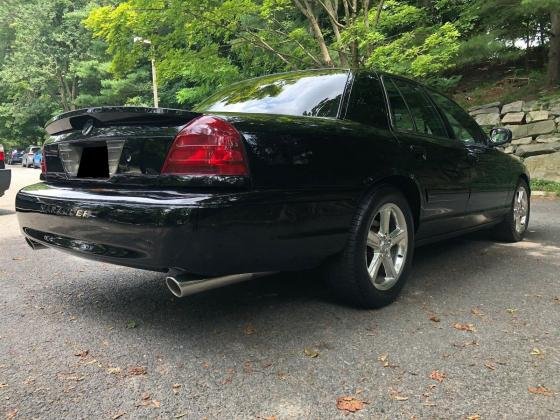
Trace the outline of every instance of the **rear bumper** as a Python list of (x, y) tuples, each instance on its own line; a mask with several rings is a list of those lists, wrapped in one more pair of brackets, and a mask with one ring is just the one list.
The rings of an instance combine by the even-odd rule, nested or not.
[(352, 193), (327, 196), (323, 193), (279, 192), (193, 193), (166, 190), (78, 189), (40, 183), (22, 189), (16, 196), (16, 208), (20, 225), (25, 237), (46, 246), (56, 248), (84, 257), (116, 264), (159, 271), (175, 268), (202, 275), (219, 275), (249, 272), (293, 270), (312, 267), (343, 248), (353, 212)]
[(0, 169), (0, 196), (2, 196), (7, 189), (8, 191), (11, 181), (11, 170), (9, 169)]

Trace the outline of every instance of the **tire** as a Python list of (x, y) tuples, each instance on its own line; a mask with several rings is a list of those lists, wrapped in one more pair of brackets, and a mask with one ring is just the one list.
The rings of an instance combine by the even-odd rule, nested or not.
[(529, 225), (530, 215), (530, 197), (528, 184), (525, 180), (520, 179), (516, 187), (511, 207), (504, 219), (495, 229), (495, 236), (500, 240), (507, 242), (518, 242), (523, 240)]
[[(326, 279), (335, 295), (351, 305), (366, 308), (379, 308), (390, 304), (397, 298), (407, 279), (414, 253), (414, 223), (410, 207), (406, 199), (399, 191), (388, 185), (381, 185), (366, 196), (360, 205), (352, 222), (345, 249), (327, 265)], [(390, 234), (395, 236), (394, 240), (389, 239)], [(394, 275), (389, 273), (392, 265)]]

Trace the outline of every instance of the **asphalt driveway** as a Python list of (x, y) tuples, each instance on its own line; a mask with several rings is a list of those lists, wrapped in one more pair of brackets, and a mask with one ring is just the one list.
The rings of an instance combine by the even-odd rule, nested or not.
[[(560, 200), (534, 199), (531, 228), (526, 241), (518, 244), (494, 243), (484, 233), (418, 249), (413, 275), (401, 298), (389, 308), (373, 311), (357, 310), (336, 304), (313, 273), (277, 275), (183, 299), (173, 298), (163, 284), (163, 275), (86, 261), (51, 250), (31, 251), (19, 235), (12, 204), (15, 190), (38, 179), (38, 170), (14, 168), (12, 189), (0, 201), (0, 414), (12, 418), (333, 418), (347, 416), (366, 418), (560, 418)], [(356, 400), (341, 401), (362, 409), (350, 414), (337, 408), (337, 399), (346, 395)]]

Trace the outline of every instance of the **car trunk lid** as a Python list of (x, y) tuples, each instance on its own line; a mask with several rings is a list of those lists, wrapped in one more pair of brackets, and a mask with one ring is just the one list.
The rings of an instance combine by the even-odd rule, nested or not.
[(159, 183), (163, 180), (150, 179), (159, 176), (170, 146), (176, 136), (185, 125), (201, 114), (184, 110), (157, 108), (127, 107), (97, 107), (68, 112), (52, 119), (46, 126), (46, 130), (50, 137), (44, 147), (44, 156), (46, 172), (43, 176), (47, 181), (74, 182), (142, 184)]

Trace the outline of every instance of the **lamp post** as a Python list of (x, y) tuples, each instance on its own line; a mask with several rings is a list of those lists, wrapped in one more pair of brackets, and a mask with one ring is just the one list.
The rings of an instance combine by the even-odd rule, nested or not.
[(150, 56), (152, 75), (152, 81), (153, 97), (154, 107), (157, 108), (159, 107), (159, 103), (157, 83), (157, 74), (155, 62), (154, 51), (152, 44), (150, 40), (136, 36), (132, 39), (136, 43), (142, 43), (150, 46)]

